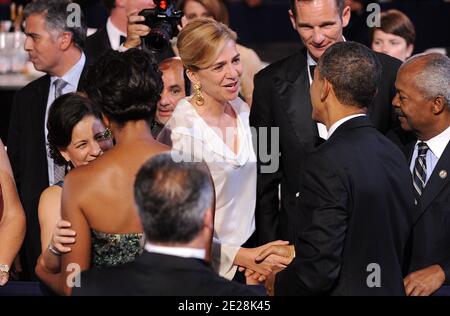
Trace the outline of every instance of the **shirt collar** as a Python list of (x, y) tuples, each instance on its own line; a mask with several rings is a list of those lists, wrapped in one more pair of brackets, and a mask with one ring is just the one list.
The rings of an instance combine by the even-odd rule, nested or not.
[[(83, 52), (78, 62), (65, 74), (60, 78), (64, 80), (65, 81), (76, 90), (86, 61), (86, 58)], [(50, 79), (51, 81), (51, 85), (60, 77), (54, 76), (53, 75)]]
[(147, 252), (181, 257), (188, 258), (194, 258), (198, 259), (205, 260), (206, 255), (206, 251), (203, 249), (194, 248), (180, 247), (172, 247), (157, 245), (155, 245), (147, 241), (144, 248)]
[[(424, 141), (435, 156), (436, 156), (439, 160), (441, 156), (450, 140), (450, 125), (449, 127), (439, 134), (432, 138), (426, 141)], [(419, 139), (416, 143), (416, 149), (418, 143), (422, 141), (420, 140)]]
[(112, 23), (111, 18), (108, 18), (106, 25), (106, 29), (112, 49), (117, 51), (120, 45), (120, 36), (128, 37), (127, 36), (127, 34), (121, 31)]
[(365, 114), (355, 114), (343, 118), (339, 120), (332, 125), (328, 131), (328, 134), (327, 139), (329, 139), (334, 132), (335, 132), (337, 128), (347, 121), (356, 117), (363, 116), (367, 115)]

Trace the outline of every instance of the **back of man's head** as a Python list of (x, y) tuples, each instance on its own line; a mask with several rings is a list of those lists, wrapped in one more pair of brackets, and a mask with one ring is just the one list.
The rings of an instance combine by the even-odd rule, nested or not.
[(375, 53), (365, 46), (355, 42), (338, 42), (329, 47), (322, 56), (317, 65), (320, 75), (332, 84), (335, 95), (340, 103), (366, 109), (372, 102), (376, 94), (381, 78), (381, 65)]
[(450, 107), (450, 58), (442, 54), (436, 53), (422, 53), (414, 56), (407, 60), (400, 68), (399, 73), (400, 73), (407, 69), (412, 70), (413, 71), (408, 72), (409, 79), (413, 81), (415, 86), (423, 95), (428, 100), (436, 97), (441, 96), (445, 99), (445, 103)]
[(211, 208), (213, 199), (213, 189), (208, 169), (203, 163), (187, 162), (175, 162), (169, 153), (156, 156), (145, 163), (137, 174), (134, 187), (135, 199), (147, 240), (154, 243), (177, 244), (187, 244), (197, 237), (204, 225), (204, 220), (207, 209)]
[(71, 0), (37, 0), (30, 3), (24, 8), (24, 15), (25, 19), (31, 15), (36, 14), (42, 14), (44, 17), (46, 22), (46, 26), (49, 32), (54, 32), (59, 33), (64, 32), (68, 32), (72, 33), (72, 42), (82, 50), (86, 38), (87, 28), (84, 18), (84, 16), (78, 4), (74, 4)]

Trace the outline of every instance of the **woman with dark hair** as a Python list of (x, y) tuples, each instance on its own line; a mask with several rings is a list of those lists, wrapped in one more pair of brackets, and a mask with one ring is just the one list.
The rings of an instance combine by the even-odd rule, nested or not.
[(380, 27), (371, 28), (371, 47), (374, 51), (384, 53), (386, 54), (404, 61), (412, 55), (414, 49), (415, 33), (415, 29), (410, 19), (403, 13), (395, 9), (391, 9), (381, 13), (380, 20)]
[[(82, 95), (74, 93), (69, 93), (57, 98), (50, 107), (47, 124), (49, 153), (55, 164), (65, 166), (66, 171), (90, 163), (112, 147), (112, 142), (110, 132), (104, 126), (101, 120), (101, 115), (91, 100)], [(69, 244), (75, 242), (75, 232), (69, 229), (71, 223), (61, 220), (61, 214), (62, 180), (56, 184), (47, 188), (41, 195), (38, 209), (41, 237), (42, 252), (37, 264), (55, 273), (60, 271), (60, 254), (70, 252)]]
[(162, 89), (161, 73), (151, 57), (140, 49), (131, 49), (124, 53), (110, 51), (95, 63), (89, 71), (86, 80), (86, 92), (89, 98), (99, 105), (105, 126), (109, 127), (115, 141), (115, 146), (96, 160), (83, 167), (72, 170), (65, 178), (62, 200), (62, 218), (72, 224), (71, 229), (76, 232), (76, 240), (71, 246), (71, 251), (62, 255), (61, 272), (54, 275), (43, 269), (37, 272), (38, 276), (57, 293), (69, 295), (73, 286), (77, 284), (76, 274), (93, 266), (98, 268), (120, 264), (131, 261), (142, 252), (143, 231), (134, 201), (133, 186), (136, 173), (142, 164), (150, 158), (170, 148), (155, 141), (151, 133), (149, 123)]

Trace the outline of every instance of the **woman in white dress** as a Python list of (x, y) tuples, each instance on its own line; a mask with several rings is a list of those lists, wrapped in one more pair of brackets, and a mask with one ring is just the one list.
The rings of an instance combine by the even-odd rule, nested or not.
[(195, 19), (182, 29), (177, 44), (180, 56), (193, 88), (193, 96), (180, 100), (173, 115), (158, 139), (173, 146), (173, 159), (188, 161), (204, 161), (208, 164), (215, 187), (216, 201), (214, 236), (212, 251), (212, 264), (221, 275), (229, 279), (235, 278), (243, 281), (242, 277), (236, 278), (237, 267), (247, 268), (246, 276), (252, 275), (251, 279), (262, 281), (269, 275), (274, 265), (281, 265), (284, 258), (276, 258), (271, 262), (256, 264), (254, 259), (267, 245), (252, 249), (252, 235), (255, 229), (256, 169), (256, 159), (252, 144), (252, 136), (249, 124), (249, 106), (238, 97), (242, 67), (239, 54), (236, 48), (236, 34), (225, 25), (211, 19)]

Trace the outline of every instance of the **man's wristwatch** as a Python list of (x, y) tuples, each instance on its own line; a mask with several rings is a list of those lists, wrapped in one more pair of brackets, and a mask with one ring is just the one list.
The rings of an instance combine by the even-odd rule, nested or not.
[(6, 264), (0, 264), (0, 273), (4, 273), (8, 274), (10, 269), (10, 267)]

